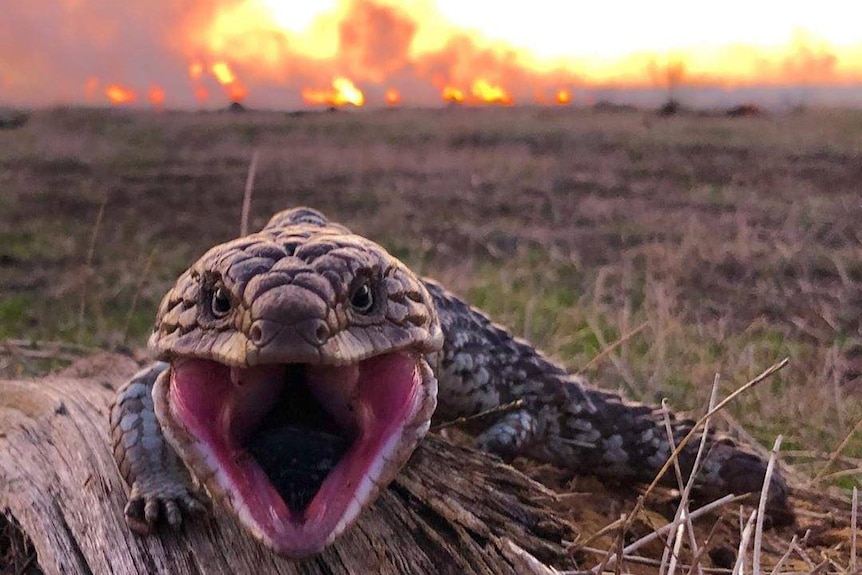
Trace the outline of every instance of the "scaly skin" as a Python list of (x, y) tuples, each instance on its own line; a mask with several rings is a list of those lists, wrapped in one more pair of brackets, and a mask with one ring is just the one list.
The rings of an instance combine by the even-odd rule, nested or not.
[[(476, 414), (520, 398), (526, 400), (518, 411), (505, 413), (477, 435), (477, 446), (507, 457), (524, 455), (586, 473), (624, 480), (650, 481), (671, 453), (661, 411), (594, 389), (432, 281), (421, 280), (382, 248), (305, 207), (277, 213), (261, 232), (213, 248), (182, 276), (161, 303), (150, 347), (162, 362), (134, 377), (119, 393), (111, 415), (112, 437), (119, 468), (132, 490), (126, 510), (127, 523), (136, 531), (149, 533), (161, 518), (176, 527), (184, 515), (204, 508), (203, 501), (180, 462), (252, 533), (279, 552), (293, 556), (309, 555), (333, 540), (397, 473), (427, 430), (436, 405), (436, 420)], [(308, 549), (284, 548), (271, 540), (247, 516), (219, 479), (220, 474), (170, 409), (170, 387), (177, 362), (192, 357), (240, 367), (284, 363), (344, 366), (394, 350), (405, 350), (424, 355), (417, 364), (422, 376), (422, 403), (401, 430), (394, 454), (367, 498), (323, 541)], [(712, 495), (758, 491), (767, 467), (762, 459), (726, 438), (710, 435), (705, 459), (695, 479), (699, 492)], [(378, 307), (372, 317), (356, 313), (345, 303), (359, 278), (372, 277)], [(769, 490), (772, 509), (787, 510), (787, 485), (776, 473)], [(206, 305), (220, 287), (230, 292), (231, 311), (217, 318)], [(698, 441), (694, 441), (682, 453), (679, 460), (686, 476), (690, 473)], [(692, 421), (671, 419), (675, 442), (689, 432)]]
[[(440, 383), (436, 419), (449, 420), (478, 413), (522, 399), (525, 405), (517, 411), (506, 413), (478, 434), (477, 446), (507, 458), (522, 455), (561, 466), (582, 474), (591, 474), (619, 480), (652, 481), (672, 452), (666, 433), (664, 413), (660, 409), (625, 400), (618, 395), (590, 387), (584, 378), (571, 374), (523, 340), (515, 337), (433, 281), (424, 280), (437, 308), (444, 334), (444, 350), (431, 360)], [(696, 492), (710, 496), (760, 491), (767, 463), (752, 452), (734, 443), (730, 438), (711, 433), (707, 438), (707, 449), (695, 480)], [(772, 509), (779, 511), (787, 505), (787, 486), (782, 476), (775, 474), (768, 494)], [(678, 460), (686, 478), (690, 475), (700, 440), (699, 433), (682, 451)], [(669, 413), (675, 445), (679, 443), (693, 427), (694, 421), (678, 419)], [(667, 485), (676, 486), (676, 476), (670, 472), (662, 478)]]

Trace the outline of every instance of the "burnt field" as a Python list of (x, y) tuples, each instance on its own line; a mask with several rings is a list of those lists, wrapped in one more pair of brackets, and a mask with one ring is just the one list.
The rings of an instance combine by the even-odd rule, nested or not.
[(258, 153), (250, 226), (257, 230), (277, 209), (306, 204), (382, 244), (410, 266), (442, 283), (570, 367), (633, 399), (656, 403), (666, 396), (675, 409), (703, 411), (716, 372), (725, 395), (780, 359), (790, 357), (789, 366), (727, 408), (722, 425), (766, 445), (783, 433), (783, 459), (795, 484), (846, 488), (858, 483), (862, 470), (862, 439), (851, 434), (862, 412), (862, 112), (820, 111), (738, 118), (683, 115), (662, 119), (650, 112), (577, 109), (473, 109), (360, 111), (351, 113), (167, 113), (62, 109), (33, 112), (27, 124), (0, 131), (0, 376), (37, 375), (97, 349), (142, 349), (159, 299), (180, 272), (208, 247), (238, 235), (243, 190), (253, 150)]

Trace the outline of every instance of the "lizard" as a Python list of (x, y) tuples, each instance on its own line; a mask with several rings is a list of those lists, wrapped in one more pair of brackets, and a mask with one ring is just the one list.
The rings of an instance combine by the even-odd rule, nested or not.
[[(522, 455), (584, 473), (631, 482), (651, 481), (672, 452), (663, 411), (595, 388), (430, 279), (421, 278), (383, 248), (310, 208), (295, 208), (276, 213), (261, 231), (215, 246), (182, 274), (160, 303), (149, 346), (157, 362), (134, 375), (118, 392), (109, 417), (114, 457), (131, 493), (123, 513), (132, 531), (148, 534), (163, 522), (178, 528), (184, 517), (207, 509), (200, 485), (252, 535), (279, 554), (297, 559), (318, 553), (343, 532), (399, 472), (432, 423), (482, 413), (520, 399), (518, 409), (502, 412), (475, 436), (476, 446), (509, 459)], [(761, 490), (767, 463), (749, 449), (713, 432), (708, 432), (706, 454), (695, 476), (696, 489), (705, 494), (749, 493)], [(771, 507), (788, 509), (788, 485), (779, 473), (774, 473), (769, 488)], [(698, 441), (691, 441), (678, 457), (685, 477), (691, 473)], [(693, 421), (669, 416), (675, 443), (693, 429)]]

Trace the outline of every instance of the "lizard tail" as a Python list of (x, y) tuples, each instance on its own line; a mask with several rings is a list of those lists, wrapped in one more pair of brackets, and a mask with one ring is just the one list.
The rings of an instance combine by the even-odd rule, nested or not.
[[(534, 444), (533, 449), (558, 451), (538, 455), (550, 455), (552, 460), (565, 460), (576, 470), (618, 480), (652, 481), (661, 470), (674, 450), (696, 425), (694, 421), (677, 417), (660, 409), (625, 400), (615, 394), (583, 386), (576, 378), (570, 378), (567, 387), (566, 407), (560, 414), (559, 429), (547, 430), (546, 437), (551, 439), (542, 446)], [(712, 498), (732, 493), (737, 494), (759, 492), (763, 487), (768, 462), (749, 449), (737, 444), (733, 439), (710, 430), (707, 434), (704, 451), (694, 477), (695, 493)], [(777, 470), (771, 476), (767, 494), (771, 520), (778, 525), (793, 522), (788, 501), (789, 489), (785, 480)], [(688, 480), (694, 466), (703, 431), (699, 429), (682, 449), (677, 458), (684, 482)], [(671, 466), (662, 476), (661, 483), (673, 487), (679, 484)], [(665, 420), (669, 420), (673, 443), (669, 439)]]
[[(436, 304), (445, 336), (444, 350), (436, 360), (440, 392), (438, 399), (438, 417), (444, 420), (477, 414), (517, 400), (520, 406), (482, 429), (477, 438), (478, 447), (508, 458), (523, 455), (565, 467), (577, 473), (596, 475), (622, 481), (651, 482), (674, 452), (666, 430), (664, 412), (653, 407), (624, 400), (618, 395), (593, 388), (583, 379), (570, 374), (527, 342), (513, 336), (504, 328), (435, 283), (426, 281), (426, 285)], [(716, 433), (708, 432), (705, 451), (695, 475), (696, 493), (708, 497), (757, 492), (763, 487), (767, 462), (755, 453)], [(774, 524), (793, 522), (788, 502), (788, 485), (777, 471), (771, 477), (768, 494)], [(685, 481), (691, 475), (702, 433), (698, 431), (677, 457)], [(669, 416), (674, 445), (678, 445), (694, 426), (694, 421)], [(676, 474), (671, 470), (663, 475), (662, 483), (677, 487)]]

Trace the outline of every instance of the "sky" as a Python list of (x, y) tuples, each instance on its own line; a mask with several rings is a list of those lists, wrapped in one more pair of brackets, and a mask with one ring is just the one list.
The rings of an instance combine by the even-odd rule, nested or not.
[(662, 51), (696, 47), (718, 47), (736, 43), (758, 46), (776, 46), (784, 44), (799, 31), (804, 30), (818, 37), (828, 38), (832, 43), (850, 45), (862, 41), (862, 32), (857, 24), (862, 16), (862, 5), (849, 9), (855, 2), (844, 0), (826, 0), (815, 2), (760, 0), (725, 0), (721, 3), (686, 0), (673, 0), (582, 2), (561, 2), (553, 0), (535, 0), (514, 3), (475, 1), (439, 0), (438, 5), (442, 13), (456, 25), (480, 30), (490, 36), (508, 39), (514, 44), (530, 47), (541, 57), (564, 57), (571, 54), (613, 57), (644, 50)]

